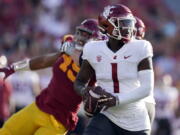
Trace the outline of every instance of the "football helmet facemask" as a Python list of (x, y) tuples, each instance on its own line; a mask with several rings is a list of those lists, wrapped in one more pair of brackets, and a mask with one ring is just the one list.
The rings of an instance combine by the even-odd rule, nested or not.
[(99, 27), (100, 31), (110, 37), (119, 40), (128, 41), (132, 38), (133, 34), (133, 32), (135, 25), (135, 19), (130, 9), (127, 7), (121, 4), (116, 4), (114, 5), (113, 5), (105, 7), (103, 13), (99, 15), (98, 19)]

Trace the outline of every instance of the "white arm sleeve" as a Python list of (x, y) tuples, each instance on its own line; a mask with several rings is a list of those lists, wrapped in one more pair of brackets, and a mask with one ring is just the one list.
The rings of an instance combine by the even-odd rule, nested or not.
[(119, 105), (129, 104), (130, 103), (135, 102), (141, 99), (142, 99), (150, 94), (154, 87), (154, 74), (153, 70), (141, 70), (143, 71), (139, 71), (138, 74), (140, 83), (140, 87), (138, 87), (138, 88), (126, 93), (120, 93), (118, 96), (119, 101)]
[(83, 48), (83, 52), (82, 55), (83, 53), (82, 58), (83, 60), (87, 60), (89, 58), (88, 51), (88, 50), (86, 46)]

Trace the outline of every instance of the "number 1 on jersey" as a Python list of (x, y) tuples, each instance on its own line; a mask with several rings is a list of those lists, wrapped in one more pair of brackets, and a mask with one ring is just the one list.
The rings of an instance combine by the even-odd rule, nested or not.
[(117, 72), (117, 63), (111, 63), (112, 69), (112, 76), (114, 91), (114, 93), (119, 93), (120, 92), (119, 85), (118, 77)]

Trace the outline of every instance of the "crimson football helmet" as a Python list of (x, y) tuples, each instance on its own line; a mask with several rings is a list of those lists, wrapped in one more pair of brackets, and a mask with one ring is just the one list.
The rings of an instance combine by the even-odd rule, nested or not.
[(143, 39), (145, 35), (145, 25), (141, 19), (137, 17), (135, 17), (136, 21), (135, 26), (135, 32), (134, 32), (136, 40), (137, 39)]
[(87, 19), (83, 21), (80, 25), (76, 27), (76, 30), (74, 38), (76, 45), (75, 44), (76, 49), (82, 50), (83, 47), (85, 43), (91, 39), (97, 39), (99, 38), (99, 34), (98, 21), (95, 19)]
[(99, 27), (100, 31), (110, 37), (115, 39), (124, 41), (128, 41), (132, 38), (133, 34), (133, 32), (135, 25), (135, 19), (130, 9), (127, 7), (121, 4), (117, 4), (113, 5), (110, 5), (105, 7), (103, 13), (99, 15), (98, 19)]

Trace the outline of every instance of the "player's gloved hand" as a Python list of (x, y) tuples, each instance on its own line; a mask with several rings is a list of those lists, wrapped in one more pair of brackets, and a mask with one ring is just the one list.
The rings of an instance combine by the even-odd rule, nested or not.
[(98, 87), (94, 87), (96, 88), (91, 91), (95, 94), (98, 94), (99, 96), (98, 100), (97, 103), (98, 101), (98, 106), (101, 108), (106, 108), (106, 109), (110, 107), (115, 106), (119, 101), (117, 97), (106, 91), (99, 86), (96, 86)]
[(83, 97), (84, 107), (85, 113), (86, 115), (91, 117), (92, 116), (98, 113), (103, 109), (107, 109), (108, 108), (116, 105), (117, 99), (116, 97), (111, 94), (107, 92), (99, 86), (95, 87), (92, 87), (87, 90), (86, 91)]
[(9, 76), (15, 72), (14, 67), (15, 66), (10, 65), (12, 66), (3, 67), (5, 68), (0, 68), (0, 72), (3, 72), (5, 74), (4, 79), (4, 80)]
[(115, 96), (110, 93), (109, 93), (104, 90), (103, 93), (103, 97), (102, 95), (98, 101), (98, 105), (101, 106), (105, 107), (107, 110), (107, 108), (115, 106), (119, 101), (118, 97)]
[[(98, 101), (101, 96), (101, 92), (102, 88), (98, 86), (99, 87), (90, 87), (86, 88), (85, 93), (84, 91), (83, 98), (84, 108), (85, 114), (89, 117), (93, 117), (91, 116), (95, 115), (101, 111), (103, 106), (99, 106), (98, 103)], [(96, 93), (94, 92), (95, 90), (96, 92)]]
[(66, 41), (68, 42), (65, 42), (61, 45), (60, 52), (63, 52), (69, 55), (73, 55), (72, 54), (75, 48), (75, 46), (73, 42)]

